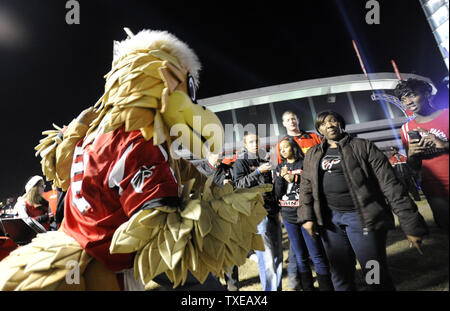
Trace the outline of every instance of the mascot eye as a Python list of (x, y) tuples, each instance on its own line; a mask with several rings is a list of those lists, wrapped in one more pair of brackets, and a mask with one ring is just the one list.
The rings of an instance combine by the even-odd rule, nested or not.
[(187, 84), (188, 94), (190, 98), (193, 103), (197, 104), (196, 92), (197, 92), (195, 83), (193, 78), (188, 72), (187, 79)]

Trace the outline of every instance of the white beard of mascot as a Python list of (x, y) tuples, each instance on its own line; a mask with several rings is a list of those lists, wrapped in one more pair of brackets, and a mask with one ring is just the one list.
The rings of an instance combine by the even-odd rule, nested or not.
[(197, 56), (186, 44), (167, 32), (143, 30), (135, 35), (128, 31), (129, 37), (121, 42), (115, 42), (112, 70), (106, 75), (105, 92), (87, 118), (85, 111), (66, 128), (43, 132), (46, 136), (36, 148), (37, 155), (41, 155), (43, 174), (66, 192), (64, 219), (59, 230), (40, 234), (28, 244), (20, 247), (0, 262), (0, 290), (105, 290), (120, 289), (117, 276), (126, 271), (147, 290), (154, 277), (165, 274), (174, 287), (185, 284), (189, 274), (202, 284), (210, 274), (221, 276), (235, 265), (243, 265), (250, 249), (264, 250), (261, 236), (257, 234), (257, 225), (267, 215), (261, 193), (272, 190), (270, 185), (234, 190), (230, 184), (218, 187), (201, 175), (190, 162), (176, 157), (171, 147), (173, 142), (181, 144), (199, 158), (204, 158), (208, 151), (220, 152), (223, 140), (223, 126), (214, 113), (194, 102), (200, 66)]

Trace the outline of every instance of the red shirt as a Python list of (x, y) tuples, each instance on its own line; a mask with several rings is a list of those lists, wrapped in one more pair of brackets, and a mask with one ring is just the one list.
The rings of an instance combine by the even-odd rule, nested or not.
[[(304, 155), (311, 147), (321, 143), (321, 138), (316, 134), (311, 132), (307, 132), (299, 136), (291, 136), (297, 143), (301, 149)], [(276, 149), (277, 165), (283, 161), (280, 154), (279, 150), (279, 146), (282, 140), (283, 140), (290, 136), (285, 136), (284, 138), (280, 140), (277, 144)]]
[(65, 202), (65, 218), (62, 225), (63, 231), (77, 240), (86, 252), (101, 262), (110, 270), (118, 271), (132, 267), (133, 254), (109, 254), (109, 248), (112, 237), (116, 229), (127, 220), (147, 202), (167, 197), (178, 197), (178, 186), (173, 172), (168, 163), (167, 151), (161, 146), (153, 146), (153, 140), (145, 141), (140, 131), (125, 132), (122, 127), (114, 131), (99, 135), (95, 140), (83, 147), (83, 140), (75, 148), (73, 165), (71, 171), (71, 184), (67, 192)]
[[(428, 195), (445, 196), (449, 196), (449, 151), (443, 152), (429, 151), (431, 152), (422, 158), (422, 180), (421, 184), (423, 192)], [(419, 127), (428, 131), (433, 134), (441, 140), (448, 141), (449, 133), (449, 109), (444, 109), (440, 115), (433, 120), (425, 123), (417, 123), (414, 119), (402, 125), (401, 132), (401, 137), (404, 148), (408, 151), (409, 138), (407, 132), (418, 128)]]

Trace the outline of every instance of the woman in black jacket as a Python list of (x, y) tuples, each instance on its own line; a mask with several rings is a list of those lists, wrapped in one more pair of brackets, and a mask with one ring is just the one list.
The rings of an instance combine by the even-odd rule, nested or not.
[(280, 206), (284, 225), (286, 229), (290, 242), (295, 253), (295, 257), (298, 269), (300, 272), (300, 278), (302, 287), (304, 291), (314, 290), (312, 274), (309, 262), (309, 256), (310, 254), (315, 267), (320, 290), (334, 290), (331, 282), (329, 268), (320, 239), (310, 236), (307, 232), (297, 221), (297, 210), (299, 206), (298, 193), (303, 165), (303, 154), (301, 149), (291, 136), (279, 142), (279, 153), (283, 161), (277, 166), (274, 183), (274, 192)]
[(316, 116), (316, 128), (324, 137), (322, 143), (311, 148), (305, 158), (300, 190), (300, 199), (299, 220), (311, 235), (319, 234), (314, 225), (320, 225), (320, 233), (329, 261), (334, 290), (355, 290), (355, 259), (357, 258), (364, 273), (365, 280), (371, 290), (395, 290), (388, 269), (386, 254), (387, 230), (394, 228), (394, 220), (391, 209), (397, 214), (401, 228), (406, 234), (411, 246), (413, 245), (422, 253), (420, 246), (424, 235), (428, 232), (426, 225), (415, 204), (404, 191), (385, 155), (371, 141), (352, 137), (344, 132), (345, 122), (340, 114), (330, 111), (325, 111)]

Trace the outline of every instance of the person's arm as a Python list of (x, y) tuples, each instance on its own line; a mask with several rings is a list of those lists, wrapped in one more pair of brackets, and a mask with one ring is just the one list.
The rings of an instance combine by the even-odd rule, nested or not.
[(213, 181), (214, 183), (221, 187), (227, 182), (225, 181), (227, 176), (227, 174), (230, 178), (231, 176), (229, 172), (230, 168), (227, 164), (222, 163), (220, 164), (219, 164), (215, 173), (214, 172)]
[(50, 217), (48, 213), (45, 213), (45, 214), (35, 217), (31, 217), (33, 218), (39, 222), (40, 223), (49, 223), (50, 219)]
[(411, 143), (409, 137), (406, 137), (407, 134), (405, 125), (402, 126), (401, 135), (401, 139), (403, 147), (407, 154), (407, 158), (406, 162), (409, 168), (416, 174), (420, 172), (421, 166), (421, 160), (417, 153), (417, 150), (414, 149), (415, 144), (419, 141), (412, 140), (412, 148), (410, 151), (410, 145)]
[(374, 172), (381, 190), (391, 207), (393, 211), (398, 217), (402, 229), (410, 241), (414, 240), (414, 244), (421, 253), (420, 247), (417, 246), (422, 237), (428, 233), (428, 229), (425, 222), (416, 205), (404, 191), (403, 187), (396, 177), (393, 169), (389, 162), (382, 152), (372, 143), (367, 140), (366, 145), (368, 156), (368, 160)]
[(415, 129), (423, 134), (418, 144), (420, 147), (431, 148), (435, 148), (441, 151), (447, 152), (448, 154), (449, 150), (449, 142), (441, 139), (435, 135), (426, 130), (419, 127), (419, 128)]
[(421, 170), (422, 162), (420, 155), (421, 156), (425, 151), (427, 149), (419, 145), (419, 140), (410, 140), (408, 145), (407, 152), (407, 160), (406, 162), (409, 167), (415, 172), (419, 172)]
[(233, 169), (234, 181), (236, 188), (249, 188), (264, 183), (264, 179), (260, 171), (258, 170), (251, 172), (245, 160), (241, 159), (237, 159), (234, 165)]
[(288, 166), (283, 166), (280, 171), (280, 176), (288, 183), (292, 183), (294, 181), (295, 175), (290, 173), (288, 168), (286, 167)]
[(311, 156), (312, 152), (308, 152), (303, 163), (303, 170), (299, 190), (299, 202), (300, 206), (297, 210), (298, 220), (299, 223), (304, 224), (305, 229), (312, 235), (313, 224), (316, 220), (314, 212), (314, 199), (312, 191), (312, 174), (314, 174), (314, 168), (312, 164)]
[(19, 218), (32, 218), (37, 221), (41, 223), (43, 223), (48, 222), (49, 218), (49, 217), (48, 213), (42, 214), (44, 215), (36, 216), (32, 217), (28, 215), (25, 202), (23, 200), (19, 200), (16, 204), (14, 208), (17, 213)]
[(28, 218), (29, 216), (27, 212), (25, 202), (24, 203), (22, 199), (19, 199), (15, 205), (14, 208), (15, 215), (16, 213), (19, 218)]
[(287, 184), (286, 180), (280, 174), (282, 163), (277, 166), (274, 176), (274, 185), (273, 192), (277, 200), (280, 200), (282, 197), (286, 192)]
[(415, 131), (422, 133), (421, 138), (419, 139), (411, 139), (407, 150), (408, 154), (407, 165), (417, 173), (421, 168), (422, 161), (421, 156), (432, 148), (442, 152), (449, 153), (449, 142), (442, 140), (435, 135), (426, 130), (419, 127)]

